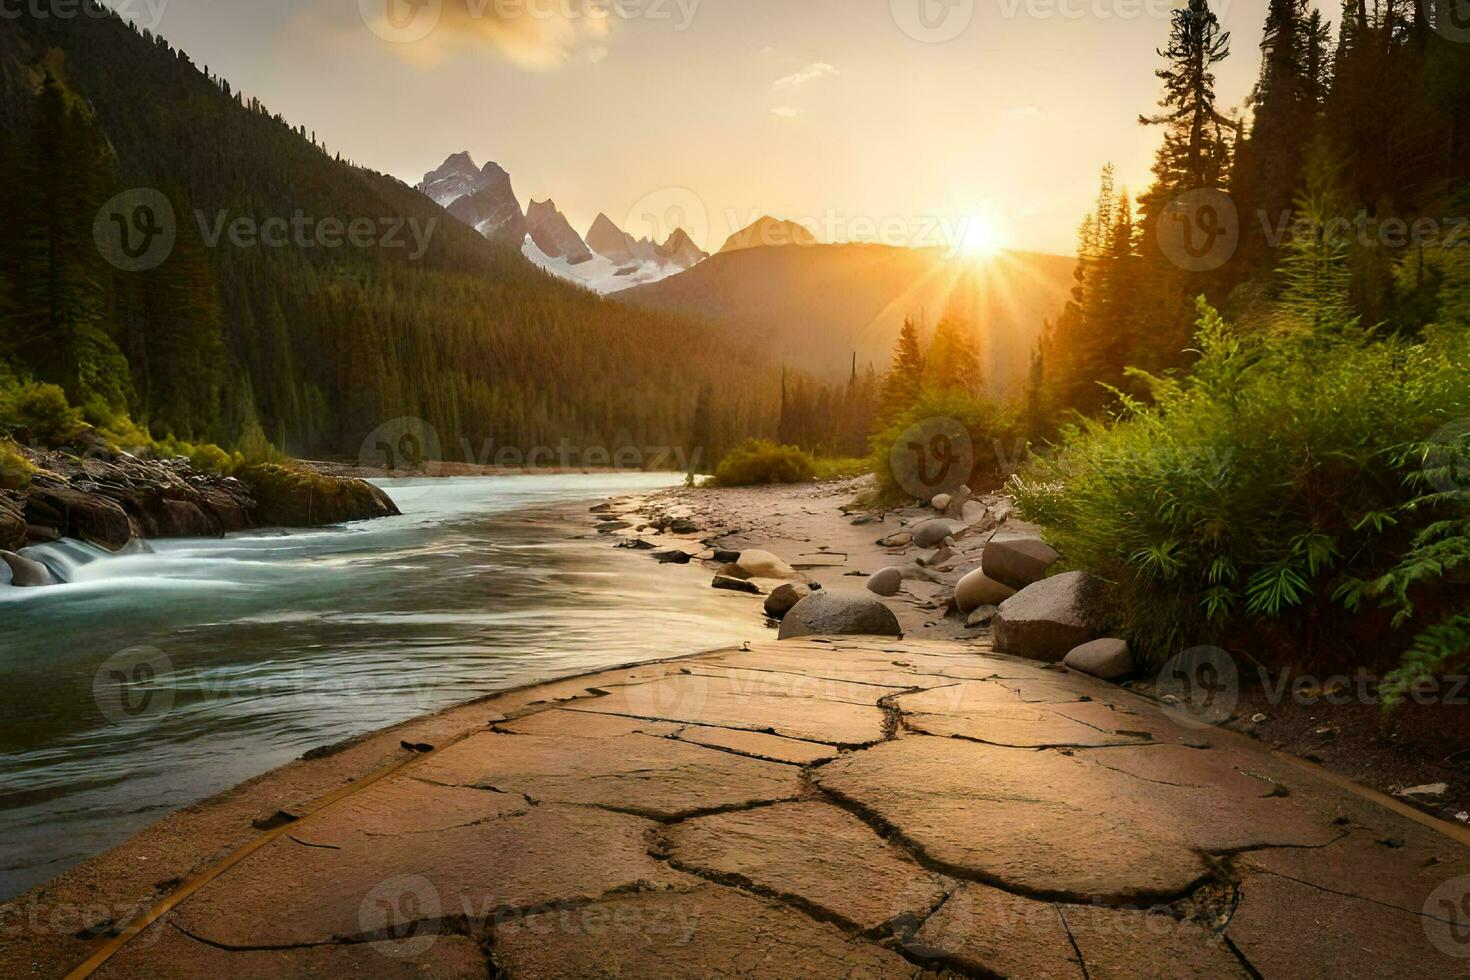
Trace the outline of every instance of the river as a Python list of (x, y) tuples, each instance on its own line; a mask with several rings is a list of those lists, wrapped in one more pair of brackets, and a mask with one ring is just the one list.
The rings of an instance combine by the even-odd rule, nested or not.
[(68, 583), (48, 589), (0, 588), (0, 901), (9, 898), (120, 842), (170, 812), (290, 761), (307, 751), (512, 686), (660, 656), (677, 656), (761, 636), (748, 599), (717, 591), (689, 567), (663, 566), (592, 535), (585, 505), (612, 496), (676, 485), (672, 475), (600, 474), (378, 482), (404, 511), (402, 517), (314, 531), (262, 531), (203, 541), (155, 541), (131, 554), (111, 555), (69, 541), (25, 551), (63, 573)]

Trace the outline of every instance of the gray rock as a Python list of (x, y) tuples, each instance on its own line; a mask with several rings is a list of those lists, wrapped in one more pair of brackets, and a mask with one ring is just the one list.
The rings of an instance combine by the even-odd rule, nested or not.
[(1092, 676), (1111, 681), (1133, 673), (1134, 666), (1127, 643), (1119, 639), (1100, 639), (1082, 645), (1072, 650), (1063, 661), (1067, 667)]
[(996, 650), (1040, 661), (1053, 663), (1063, 660), (1070, 651), (1094, 638), (1087, 610), (1086, 592), (1095, 582), (1084, 572), (1071, 572), (1042, 581), (1023, 590), (1002, 604), (994, 622)]
[(797, 583), (788, 583), (778, 587), (767, 597), (764, 606), (767, 616), (773, 619), (783, 619), (795, 605), (812, 593), (813, 589), (805, 585)]
[(982, 569), (977, 569), (961, 579), (956, 588), (956, 598), (957, 606), (961, 612), (969, 613), (983, 606), (998, 606), (1015, 595), (1017, 590), (995, 581), (987, 576)]
[(912, 529), (913, 543), (920, 548), (934, 548), (962, 528), (950, 521), (943, 518), (924, 521)]
[(1040, 582), (1059, 558), (1058, 553), (1038, 538), (1023, 538), (1014, 540), (994, 541), (987, 545), (982, 556), (982, 567), (986, 575), (995, 581), (1019, 590)]
[(999, 612), (999, 608), (994, 605), (983, 605), (970, 612), (966, 624), (968, 628), (979, 628), (990, 624)]
[(785, 616), (780, 632), (780, 640), (808, 636), (865, 635), (901, 637), (902, 632), (895, 614), (880, 600), (867, 596), (834, 593), (823, 589), (803, 599)]
[(46, 566), (30, 559), (8, 551), (0, 551), (0, 561), (6, 565), (10, 573), (11, 584), (17, 587), (46, 587), (58, 584), (57, 580)]
[(867, 589), (874, 594), (885, 597), (890, 597), (896, 595), (902, 586), (903, 574), (899, 568), (889, 567), (881, 570), (870, 577), (867, 582)]
[(677, 548), (662, 548), (653, 551), (650, 556), (656, 561), (663, 564), (688, 564), (691, 560), (691, 555), (685, 551)]
[(739, 560), (741, 552), (724, 549), (715, 549), (713, 553), (713, 560), (722, 564), (733, 564)]

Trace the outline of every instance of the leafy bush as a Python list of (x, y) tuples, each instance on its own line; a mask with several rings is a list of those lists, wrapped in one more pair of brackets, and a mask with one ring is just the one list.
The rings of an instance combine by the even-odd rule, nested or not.
[(1377, 667), (1394, 640), (1388, 616), (1368, 607), (1371, 599), (1407, 601), (1407, 589), (1449, 569), (1441, 562), (1416, 579), (1412, 557), (1436, 546), (1439, 522), (1467, 512), (1464, 493), (1425, 498), (1413, 486), (1426, 477), (1425, 457), (1414, 450), (1455, 420), (1470, 417), (1470, 343), (1463, 334), (1434, 333), (1423, 343), (1370, 339), (1360, 330), (1267, 344), (1238, 335), (1202, 304), (1199, 340), (1202, 355), (1192, 375), (1180, 382), (1143, 377), (1157, 400), (1150, 408), (1124, 399), (1125, 414), (1112, 425), (1085, 420), (1065, 429), (1053, 451), (1032, 463), (1012, 487), (1024, 516), (1039, 523), (1071, 566), (1088, 569), (1111, 583), (1109, 616), (1140, 653), (1157, 663), (1189, 646), (1212, 643), (1280, 659), (1347, 658)]
[[(1014, 409), (975, 397), (960, 389), (926, 388), (910, 405), (895, 412), (873, 436), (870, 465), (877, 478), (879, 500), (889, 503), (913, 498), (912, 482), (894, 470), (912, 461), (911, 445), (916, 439), (929, 452), (931, 439), (942, 432), (949, 441), (944, 449), (933, 451), (936, 456), (946, 452), (970, 462), (963, 472), (955, 473), (949, 481), (954, 489), (964, 483), (977, 492), (999, 488), (1014, 474), (1028, 451), (1018, 413)], [(959, 433), (949, 420), (960, 425), (968, 436), (969, 448), (954, 446), (949, 430)]]
[(862, 458), (817, 458), (815, 462), (815, 479), (820, 481), (845, 480), (864, 475), (870, 471), (869, 460)]
[(0, 424), (8, 427), (28, 429), (38, 443), (53, 447), (63, 445), (80, 434), (84, 428), (81, 413), (70, 405), (64, 392), (60, 387), (50, 384), (28, 382), (18, 384), (0, 394)]
[(744, 442), (728, 453), (719, 465), (714, 476), (714, 485), (727, 487), (778, 484), (793, 484), (810, 482), (816, 479), (816, 464), (810, 455), (795, 446), (781, 446), (769, 440), (753, 439)]
[(30, 480), (35, 468), (23, 454), (15, 443), (7, 439), (0, 439), (0, 488), (12, 490), (22, 490), (29, 486)]

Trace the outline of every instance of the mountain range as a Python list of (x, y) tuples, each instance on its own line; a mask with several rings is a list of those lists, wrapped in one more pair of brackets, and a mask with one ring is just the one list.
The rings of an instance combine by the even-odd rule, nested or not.
[(549, 273), (607, 295), (639, 285), (653, 283), (688, 270), (708, 258), (682, 228), (676, 228), (664, 243), (635, 238), (618, 227), (606, 214), (600, 212), (584, 239), (550, 198), (543, 202), (531, 200), (523, 212), (506, 171), (493, 161), (480, 168), (467, 151), (453, 154), (418, 184), (418, 190), (489, 239), (520, 248), (527, 259)]

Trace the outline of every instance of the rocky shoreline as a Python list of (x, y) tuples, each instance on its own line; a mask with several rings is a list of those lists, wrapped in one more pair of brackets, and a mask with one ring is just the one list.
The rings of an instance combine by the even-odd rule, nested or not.
[(33, 561), (16, 554), (24, 548), (70, 538), (116, 553), (144, 540), (162, 538), (218, 538), (230, 533), (263, 527), (311, 527), (397, 515), (398, 509), (383, 491), (363, 480), (326, 476), (304, 468), (275, 464), (245, 467), (237, 477), (200, 472), (185, 458), (145, 460), (131, 454), (96, 448), (79, 457), (61, 452), (21, 449), (25, 470), (5, 474), (5, 483), (20, 489), (0, 489), (0, 576), (9, 571), (9, 584), (24, 586), (52, 584)]
[(1000, 494), (975, 495), (966, 488), (935, 498), (928, 506), (870, 507), (871, 480), (858, 479), (801, 487), (722, 490), (685, 488), (605, 502), (591, 509), (596, 530), (663, 563), (702, 562), (713, 574), (712, 587), (765, 597), (766, 616), (780, 627), (782, 637), (820, 633), (993, 639), (997, 650), (1044, 662), (1059, 662), (1080, 650), (1069, 666), (1108, 680), (1133, 673), (1125, 643), (1096, 636), (1088, 615), (1089, 592), (1098, 585), (1080, 573), (1047, 577), (1060, 556), (1041, 541), (1039, 529), (1020, 520), (1010, 499)]

